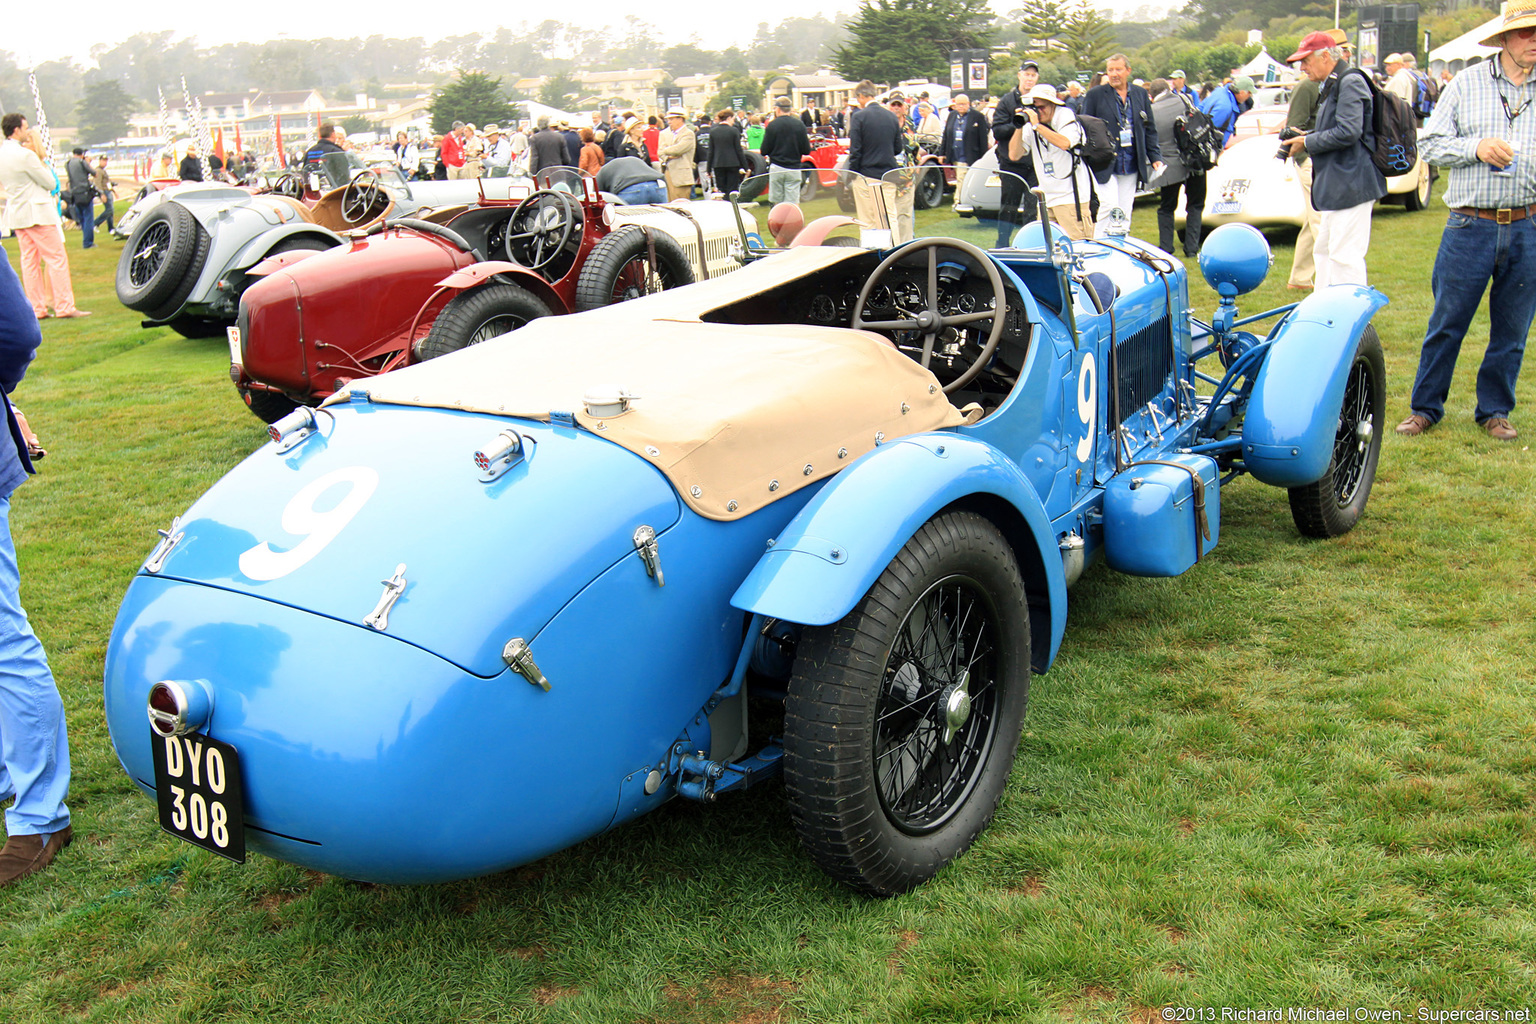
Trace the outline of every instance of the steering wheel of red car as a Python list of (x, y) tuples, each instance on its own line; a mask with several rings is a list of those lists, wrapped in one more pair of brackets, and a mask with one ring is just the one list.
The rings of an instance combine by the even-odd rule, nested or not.
[(376, 176), (370, 170), (360, 172), (348, 182), (341, 196), (341, 215), (348, 225), (357, 225), (365, 222), (375, 215), (377, 208), (386, 202)]
[(567, 192), (556, 190), (539, 190), (529, 195), (514, 210), (507, 230), (505, 247), (508, 260), (536, 271), (549, 266), (565, 249), (581, 221), (581, 210), (575, 198)]
[[(991, 359), (1001, 339), (1006, 320), (1006, 292), (1000, 272), (986, 253), (970, 243), (956, 238), (934, 237), (916, 240), (892, 252), (871, 273), (857, 297), (852, 313), (852, 328), (885, 331), (921, 331), (923, 341), (921, 365), (928, 369), (932, 361), (935, 344), (943, 330), (991, 319), (992, 326), (980, 353), (960, 376), (942, 388), (946, 394), (957, 391), (976, 377)], [(867, 302), (894, 265), (923, 250), (927, 250), (927, 273), (924, 297), (925, 308), (917, 312), (912, 319), (873, 321), (864, 321), (863, 316)], [(939, 308), (938, 265), (940, 249), (954, 249), (970, 257), (970, 262), (984, 269), (992, 292), (991, 308), (962, 314), (944, 315)]]

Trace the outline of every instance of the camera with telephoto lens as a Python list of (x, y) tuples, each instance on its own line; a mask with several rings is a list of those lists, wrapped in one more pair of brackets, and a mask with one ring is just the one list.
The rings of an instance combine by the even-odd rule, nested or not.
[[(1277, 138), (1283, 143), (1287, 140), (1297, 137), (1305, 133), (1293, 126), (1287, 126), (1280, 131)], [(1289, 147), (1282, 144), (1279, 148), (1275, 155), (1276, 159), (1283, 160), (1291, 155)]]

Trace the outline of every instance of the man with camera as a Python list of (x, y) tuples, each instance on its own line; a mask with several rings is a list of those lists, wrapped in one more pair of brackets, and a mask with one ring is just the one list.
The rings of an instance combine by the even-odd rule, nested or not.
[(1372, 124), (1373, 96), (1370, 83), (1344, 60), (1340, 47), (1328, 32), (1321, 31), (1308, 34), (1288, 62), (1300, 64), (1305, 74), (1319, 85), (1319, 103), (1314, 131), (1298, 134), (1282, 143), (1293, 156), (1304, 150), (1313, 163), (1312, 205), (1320, 211), (1314, 254), (1316, 286), (1320, 289), (1335, 284), (1367, 284), (1366, 254), (1369, 248), (1372, 207), (1386, 192), (1385, 178), (1374, 162), (1375, 135)]
[(1027, 97), (1038, 83), (1039, 75), (1038, 63), (1026, 59), (1017, 71), (1017, 86), (999, 100), (992, 117), (992, 132), (997, 144), (997, 154), (1001, 183), (1001, 207), (998, 227), (997, 248), (1009, 246), (1017, 229), (1037, 218), (1036, 201), (1031, 190), (1038, 185), (1036, 171), (1028, 149), (1024, 149), (1022, 158), (1016, 161), (1010, 157), (1010, 142), (1016, 132), (1030, 122), (1025, 108), (1031, 105)]

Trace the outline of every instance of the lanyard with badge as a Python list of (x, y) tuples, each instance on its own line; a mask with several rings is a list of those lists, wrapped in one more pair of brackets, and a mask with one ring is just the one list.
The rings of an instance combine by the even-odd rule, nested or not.
[[(1131, 101), (1127, 93), (1121, 113), (1121, 120), (1119, 134), (1119, 146), (1123, 149), (1129, 149), (1133, 147), (1131, 116)], [(1118, 104), (1118, 94), (1116, 98)]]
[(1518, 108), (1512, 109), (1502, 87), (1499, 83), (1501, 78), (1494, 66), (1496, 62), (1490, 61), (1490, 73), (1495, 83), (1496, 91), (1510, 126), (1513, 127), (1516, 118), (1530, 106), (1531, 101), (1528, 97)]

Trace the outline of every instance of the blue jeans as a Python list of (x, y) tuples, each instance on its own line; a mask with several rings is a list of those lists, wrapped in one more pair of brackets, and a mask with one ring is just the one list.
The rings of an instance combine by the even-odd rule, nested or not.
[(70, 824), (69, 812), (63, 802), (71, 779), (64, 709), (42, 647), (31, 628), (19, 601), (19, 574), (9, 525), (10, 499), (0, 497), (0, 755), (0, 801), (14, 794), (16, 803), (6, 811), (6, 831), (9, 836), (51, 834)]
[(1411, 410), (1437, 423), (1442, 417), (1461, 343), (1481, 301), (1486, 284), (1491, 278), (1489, 343), (1477, 377), (1475, 418), (1480, 424), (1493, 417), (1508, 417), (1515, 405), (1515, 388), (1521, 366), (1526, 337), (1536, 313), (1536, 226), (1530, 217), (1507, 225), (1451, 212), (1443, 234), (1432, 277), (1433, 305), (1411, 398)]
[(639, 183), (625, 187), (616, 193), (617, 197), (624, 203), (630, 205), (661, 204), (667, 202), (665, 186), (659, 181)]
[(83, 248), (88, 249), (94, 246), (94, 217), (93, 204), (89, 203), (83, 204), (73, 204), (74, 218), (81, 227), (83, 235)]

